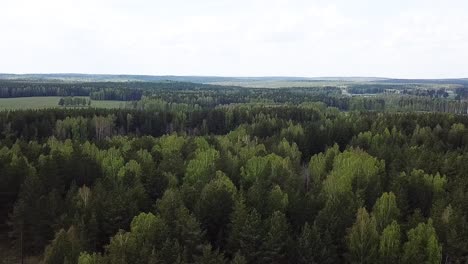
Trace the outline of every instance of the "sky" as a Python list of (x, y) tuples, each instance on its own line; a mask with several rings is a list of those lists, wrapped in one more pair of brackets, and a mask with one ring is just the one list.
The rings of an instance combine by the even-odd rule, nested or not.
[(72, 73), (231, 76), (291, 76), (314, 77), (337, 76), (362, 76), (408, 78), (449, 78), (468, 77), (468, 0), (256, 0), (23, 0), (0, 0), (0, 73)]

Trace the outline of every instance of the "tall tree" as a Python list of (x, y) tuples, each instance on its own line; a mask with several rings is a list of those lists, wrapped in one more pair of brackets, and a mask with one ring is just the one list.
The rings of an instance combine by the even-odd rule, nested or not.
[(442, 245), (439, 244), (436, 232), (432, 224), (432, 220), (430, 218), (427, 223), (421, 223), (416, 227), (408, 231), (408, 241), (404, 244), (403, 248), (404, 250), (402, 258), (402, 263), (427, 263), (436, 264), (441, 262), (442, 256)]
[(386, 264), (399, 263), (401, 251), (401, 245), (400, 238), (401, 240), (400, 228), (396, 221), (393, 221), (392, 223), (384, 228), (380, 237), (380, 241), (378, 250), (379, 254), (379, 262)]
[(267, 221), (269, 228), (265, 236), (262, 249), (262, 263), (288, 263), (290, 257), (290, 245), (291, 241), (290, 236), (290, 229), (289, 224), (283, 212), (275, 211)]
[(395, 195), (392, 192), (388, 193), (385, 192), (376, 202), (373, 208), (372, 212), (372, 216), (375, 218), (378, 230), (381, 231), (388, 225), (399, 218), (399, 210), (397, 206), (396, 199)]
[(348, 249), (349, 255), (349, 261), (352, 263), (375, 263), (377, 259), (377, 253), (379, 237), (376, 227), (375, 219), (370, 216), (365, 208), (360, 208), (357, 213), (356, 221), (349, 231), (347, 238)]
[(236, 192), (236, 188), (229, 178), (221, 172), (218, 171), (216, 177), (203, 188), (197, 207), (197, 212), (203, 228), (207, 231), (207, 235), (213, 245), (220, 248), (224, 248), (227, 231), (227, 226), (229, 222), (229, 217), (233, 210)]

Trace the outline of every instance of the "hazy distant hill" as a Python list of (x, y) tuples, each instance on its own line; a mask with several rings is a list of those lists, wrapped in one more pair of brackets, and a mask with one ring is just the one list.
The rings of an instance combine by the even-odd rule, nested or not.
[[(455, 84), (468, 86), (468, 78), (450, 79), (398, 79), (374, 77), (287, 77), (283, 76), (265, 77), (234, 77), (212, 76), (192, 76), (154, 75), (122, 75), (100, 74), (54, 73), (52, 74), (0, 74), (0, 79), (15, 80), (41, 81), (76, 82), (154, 82), (171, 81), (231, 85), (255, 87), (281, 87), (286, 84), (291, 84), (300, 86), (315, 86), (314, 83), (328, 84), (345, 83), (370, 83), (407, 84), (411, 83), (432, 84)], [(309, 82), (309, 85), (304, 84)]]
[(384, 83), (411, 83), (438, 84), (453, 84), (468, 85), (468, 78), (460, 78), (456, 79), (386, 79), (380, 80), (377, 82)]
[(265, 77), (234, 77), (212, 76), (182, 76), (162, 75), (158, 76), (154, 75), (119, 75), (97, 74), (87, 74), (65, 73), (63, 74), (0, 74), (0, 79), (8, 79), (13, 80), (17, 79), (26, 80), (43, 80), (82, 81), (134, 81), (157, 82), (166, 80), (203, 83), (222, 82), (238, 82), (269, 81), (338, 81), (357, 82), (380, 81), (387, 80), (386, 78), (364, 77), (316, 77), (312, 78), (302, 77), (287, 77), (283, 76)]

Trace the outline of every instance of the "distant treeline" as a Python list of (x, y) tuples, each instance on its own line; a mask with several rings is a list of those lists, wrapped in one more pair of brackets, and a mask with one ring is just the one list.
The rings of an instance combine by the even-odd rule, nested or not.
[(388, 84), (376, 84), (373, 83), (369, 84), (353, 84), (348, 86), (348, 92), (352, 94), (374, 94), (383, 93), (388, 89), (400, 90), (409, 89), (415, 89), (420, 86), (414, 85), (410, 85), (394, 84), (396, 85)]
[[(323, 87), (300, 87), (269, 89), (248, 88), (232, 86), (209, 85), (183, 82), (163, 82), (159, 83), (137, 82), (100, 82), (92, 83), (38, 82), (0, 81), (0, 97), (49, 96), (75, 97), (88, 96), (92, 100), (112, 100), (129, 101), (128, 106), (137, 110), (158, 111), (175, 110), (192, 111), (234, 104), (278, 104), (297, 105), (310, 102), (320, 102), (329, 107), (334, 107), (344, 111), (364, 111), (368, 110), (377, 111), (416, 111), (439, 112), (462, 114), (468, 114), (468, 101), (464, 100), (468, 92), (468, 88), (460, 88), (456, 90), (458, 95), (456, 99), (449, 99), (446, 91), (442, 89), (424, 90), (416, 87), (412, 90), (400, 90), (402, 94), (384, 94), (373, 97), (354, 97), (342, 96), (340, 88), (331, 86)], [(380, 93), (386, 89), (399, 87), (399, 85), (385, 85), (374, 86), (366, 85), (355, 85), (349, 88), (351, 93)]]
[[(423, 85), (419, 84), (362, 84), (355, 84), (348, 87), (348, 92), (352, 94), (374, 94), (389, 93), (393, 93), (393, 91), (398, 91), (402, 94), (412, 95), (417, 96), (435, 98), (447, 98), (449, 95), (445, 88), (429, 88)], [(462, 87), (458, 93), (459, 89), (455, 89), (456, 94), (460, 94), (459, 99), (468, 97), (467, 96)]]
[(148, 95), (156, 93), (160, 90), (169, 89), (173, 90), (186, 89), (225, 88), (224, 86), (220, 86), (183, 82), (95, 82), (85, 82), (81, 83), (77, 82), (42, 82), (20, 81), (0, 80), (0, 98), (23, 97), (48, 96), (89, 96), (94, 100), (117, 100), (128, 101), (139, 100), (143, 94)]

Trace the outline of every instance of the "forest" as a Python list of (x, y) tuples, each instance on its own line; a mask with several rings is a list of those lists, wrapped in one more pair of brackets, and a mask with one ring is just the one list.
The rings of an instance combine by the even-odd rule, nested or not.
[[(82, 82), (8, 80), (0, 82), (0, 97), (61, 96), (64, 104), (78, 107), (0, 111), (0, 257), (4, 263), (50, 263), (85, 264), (264, 263), (468, 263), (468, 103), (464, 98), (466, 91), (461, 88), (458, 99), (450, 98), (438, 87), (429, 93), (416, 92), (417, 84), (410, 93), (383, 94), (384, 89), (395, 89), (396, 83), (384, 88), (367, 84), (354, 86), (355, 94), (379, 93), (371, 97), (343, 95), (339, 86), (262, 89), (183, 82)], [(125, 100), (125, 107), (116, 109), (94, 108), (90, 100)]]

